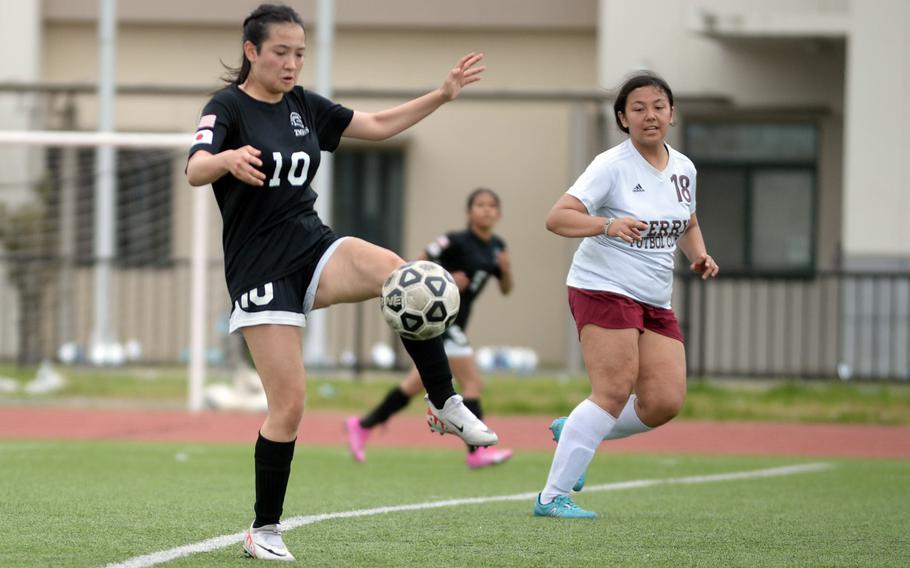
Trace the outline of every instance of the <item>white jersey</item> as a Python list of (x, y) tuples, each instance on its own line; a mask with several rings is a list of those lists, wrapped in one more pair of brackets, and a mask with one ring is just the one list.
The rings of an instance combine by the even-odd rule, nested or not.
[(641, 231), (643, 240), (629, 244), (618, 237), (595, 236), (584, 238), (574, 256), (567, 280), (569, 286), (583, 289), (614, 292), (656, 307), (671, 308), (674, 256), (677, 240), (685, 231), (696, 208), (696, 168), (686, 156), (666, 145), (669, 155), (667, 166), (660, 172), (642, 157), (629, 139), (622, 143), (597, 156), (567, 192), (581, 201), (592, 216), (620, 218), (629, 217), (648, 223), (648, 228)]

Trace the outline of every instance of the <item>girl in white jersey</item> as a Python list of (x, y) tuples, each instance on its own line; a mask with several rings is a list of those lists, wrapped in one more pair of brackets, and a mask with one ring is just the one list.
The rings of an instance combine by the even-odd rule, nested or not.
[(647, 72), (631, 78), (622, 86), (614, 104), (615, 121), (630, 139), (596, 157), (567, 193), (558, 200), (546, 219), (547, 230), (569, 238), (585, 237), (576, 252), (567, 280), (570, 306), (578, 331), (592, 392), (567, 418), (556, 419), (550, 427), (558, 443), (546, 484), (535, 504), (534, 515), (567, 518), (594, 518), (597, 514), (580, 508), (568, 497), (571, 489), (581, 490), (587, 468), (601, 440), (622, 438), (660, 426), (674, 417), (682, 407), (686, 390), (684, 341), (671, 306), (674, 251), (678, 245), (691, 263), (691, 269), (706, 278), (717, 276), (718, 265), (707, 253), (695, 213), (696, 171), (690, 159), (670, 147), (665, 140), (674, 112), (672, 90), (663, 79)]

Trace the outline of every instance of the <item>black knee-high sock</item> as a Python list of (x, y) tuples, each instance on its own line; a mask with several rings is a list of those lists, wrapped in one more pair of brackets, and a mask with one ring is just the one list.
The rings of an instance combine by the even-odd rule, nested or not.
[(285, 495), (288, 483), (295, 445), (295, 441), (287, 442), (274, 442), (263, 437), (260, 432), (255, 447), (255, 478), (256, 500), (254, 508), (256, 516), (253, 526), (258, 528), (265, 525), (278, 523), (282, 512)]
[[(468, 399), (464, 399), (464, 404), (478, 419), (483, 420), (483, 415), (482, 410), (479, 398), (474, 398)], [(477, 449), (477, 446), (468, 445), (468, 451), (472, 453)]]
[(483, 415), (480, 400), (479, 398), (474, 398), (468, 399), (464, 399), (464, 404), (478, 419), (483, 420)]
[(371, 428), (388, 420), (391, 416), (407, 406), (410, 401), (410, 397), (397, 386), (388, 392), (383, 401), (364, 417), (360, 419), (360, 425), (364, 428)]
[(437, 337), (429, 340), (421, 341), (410, 340), (402, 337), (402, 343), (418, 369), (423, 385), (427, 392), (430, 400), (436, 408), (442, 408), (446, 400), (455, 394), (452, 382), (452, 375), (445, 352), (442, 337)]

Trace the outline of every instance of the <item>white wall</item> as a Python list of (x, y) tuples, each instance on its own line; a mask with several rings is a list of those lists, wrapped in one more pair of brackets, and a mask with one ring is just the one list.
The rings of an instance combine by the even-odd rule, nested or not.
[(623, 0), (600, 0), (599, 81), (606, 88), (617, 88), (631, 71), (647, 68), (661, 74), (679, 95), (711, 95), (728, 97), (741, 106), (775, 107), (822, 106), (837, 110), (843, 105), (843, 70), (838, 47), (834, 41), (747, 37), (717, 39), (696, 32), (690, 23), (698, 9), (732, 9), (732, 3), (717, 1), (654, 0), (650, 2), (627, 2)]
[[(0, 0), (0, 34), (7, 49), (0, 61), (0, 82), (31, 82), (40, 80), (42, 44), (41, 21), (41, 0)], [(28, 200), (30, 195), (25, 186), (18, 183), (30, 178), (29, 160), (26, 151), (0, 146), (0, 201), (8, 206), (15, 206)], [(30, 128), (37, 118), (34, 96), (0, 93), (0, 128), (7, 130), (22, 130)]]
[(874, 2), (857, 3), (853, 11), (848, 49), (845, 124), (845, 187), (843, 205), (843, 242), (845, 257), (850, 265), (867, 264), (860, 257), (877, 257), (876, 268), (910, 268), (910, 231), (906, 228), (910, 214), (910, 178), (904, 168), (910, 155), (910, 140), (907, 133), (910, 126), (910, 59), (907, 55), (910, 51), (910, 3), (905, 0), (881, 0)]
[[(40, 0), (0, 0), (0, 34), (7, 49), (0, 61), (0, 82), (8, 81), (25, 82), (39, 80), (42, 45)], [(25, 181), (33, 179), (37, 174), (34, 163), (29, 158), (34, 154), (25, 149), (0, 145), (0, 203), (12, 210), (30, 202), (33, 197)], [(0, 128), (7, 130), (21, 130), (29, 128), (35, 120), (34, 97), (28, 95), (0, 94)], [(18, 302), (5, 300), (0, 307), (4, 312), (0, 320), (0, 357), (7, 357), (16, 352), (19, 338), (17, 324), (20, 318)], [(18, 292), (9, 282), (7, 265), (0, 263), (0, 298), (16, 298)], [(5, 251), (0, 242), (0, 256)]]

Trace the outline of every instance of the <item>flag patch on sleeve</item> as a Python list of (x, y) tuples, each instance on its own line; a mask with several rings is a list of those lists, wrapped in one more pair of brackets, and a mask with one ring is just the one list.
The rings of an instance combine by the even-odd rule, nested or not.
[(211, 144), (213, 140), (213, 130), (200, 130), (196, 132), (194, 139), (193, 146), (200, 144)]
[(216, 120), (216, 115), (212, 114), (202, 116), (197, 129), (210, 128), (208, 129), (214, 128)]
[(430, 258), (435, 259), (439, 257), (444, 249), (448, 247), (450, 243), (448, 238), (445, 234), (440, 236), (435, 240), (427, 245), (426, 250)]

